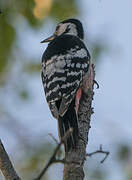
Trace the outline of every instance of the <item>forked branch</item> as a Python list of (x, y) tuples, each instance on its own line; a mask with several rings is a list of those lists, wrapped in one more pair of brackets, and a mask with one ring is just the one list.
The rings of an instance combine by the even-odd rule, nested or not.
[(105, 154), (104, 158), (99, 162), (102, 163), (107, 159), (107, 158), (110, 153), (109, 151), (105, 151), (102, 149), (102, 145), (101, 144), (99, 150), (93, 151), (95, 152), (88, 153), (85, 155), (91, 157), (92, 156), (99, 153)]
[(54, 163), (65, 163), (65, 159), (61, 159), (63, 160), (56, 159), (56, 156), (61, 146), (64, 142), (71, 134), (71, 133), (74, 131), (70, 128), (66, 133), (64, 137), (62, 138), (60, 142), (56, 147), (53, 153), (48, 162), (40, 173), (37, 178), (33, 179), (36, 180), (40, 180), (43, 176), (49, 167), (50, 166)]

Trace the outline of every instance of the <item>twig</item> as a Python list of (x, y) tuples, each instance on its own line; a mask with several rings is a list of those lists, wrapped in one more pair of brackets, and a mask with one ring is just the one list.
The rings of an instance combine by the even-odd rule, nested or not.
[(3, 145), (1, 139), (0, 141), (0, 168), (6, 180), (21, 180), (19, 176), (17, 174), (12, 164), (6, 151)]
[(72, 128), (70, 128), (65, 135), (61, 140), (60, 142), (56, 147), (53, 153), (48, 162), (41, 172), (38, 176), (38, 177), (33, 180), (40, 180), (47, 170), (51, 164), (56, 163), (65, 163), (65, 160), (64, 159), (60, 160), (58, 160), (56, 159), (56, 155), (61, 146), (64, 142), (70, 135), (73, 131)]
[(105, 156), (100, 162), (101, 163), (103, 163), (107, 158), (110, 153), (111, 152), (105, 151), (102, 149), (102, 145), (101, 144), (99, 150), (97, 150), (91, 153), (87, 153), (86, 156), (92, 157), (91, 156), (98, 153), (102, 153), (106, 155)]
[(47, 134), (57, 143), (55, 144), (59, 144), (59, 143), (55, 137), (50, 133)]

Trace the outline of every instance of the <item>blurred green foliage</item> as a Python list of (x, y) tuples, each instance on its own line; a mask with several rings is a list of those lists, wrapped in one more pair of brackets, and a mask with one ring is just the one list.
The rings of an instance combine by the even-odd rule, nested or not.
[(57, 0), (56, 2), (55, 0), (51, 10), (51, 16), (55, 18), (59, 21), (61, 21), (68, 18), (72, 17), (78, 14), (78, 10), (76, 5), (75, 0)]
[(118, 156), (119, 160), (123, 162), (128, 161), (129, 157), (130, 159), (131, 154), (130, 147), (127, 145), (123, 144), (119, 146), (118, 149)]
[(125, 176), (126, 180), (132, 180), (132, 156), (131, 145), (127, 144), (123, 143), (125, 144), (120, 144), (118, 145), (116, 155), (119, 162), (121, 166)]
[[(41, 19), (41, 20), (36, 17), (35, 16), (33, 12), (35, 5), (35, 4), (34, 0), (24, 0), (20, 1), (16, 0), (1, 0), (0, 3), (0, 7), (2, 12), (0, 15), (0, 81), (2, 77), (2, 76), (6, 69), (6, 74), (8, 70), (5, 68), (7, 68), (8, 64), (11, 59), (11, 57), (10, 59), (12, 49), (14, 44), (17, 39), (16, 38), (17, 31), (15, 26), (14, 25), (14, 24), (20, 16), (23, 16), (32, 28), (36, 29), (37, 28), (41, 28), (44, 22), (44, 19)], [(46, 15), (58, 21), (63, 19), (75, 16), (78, 12), (76, 7), (75, 0), (56, 0), (52, 2), (50, 13)], [(31, 67), (34, 69), (35, 66), (31, 64)], [(21, 22), (19, 22), (18, 26), (21, 26)], [(43, 0), (42, 1), (44, 4)]]
[(106, 178), (106, 174), (104, 170), (100, 168), (101, 169), (97, 168), (99, 169), (94, 169), (91, 173), (91, 174), (90, 178), (93, 180), (104, 180)]
[(37, 73), (41, 71), (41, 65), (36, 63), (32, 63), (34, 62), (27, 64), (26, 64), (23, 69), (25, 72), (33, 73), (37, 72)]
[(19, 93), (20, 97), (24, 100), (29, 100), (29, 94), (27, 90), (26, 89), (22, 89)]
[(103, 52), (109, 51), (108, 50), (108, 46), (103, 43), (102, 43), (98, 41), (95, 42), (94, 41), (92, 45), (93, 49), (92, 54), (92, 58), (95, 64), (96, 63), (97, 64), (100, 60), (102, 53)]
[[(30, 150), (29, 148), (25, 149), (25, 153), (21, 160), (21, 161), (18, 162), (19, 171), (21, 172), (21, 177), (23, 177), (25, 179), (34, 179), (40, 172), (44, 167), (50, 157), (53, 152), (53, 150), (55, 147), (51, 144), (47, 142), (46, 143), (46, 139), (44, 144), (40, 143), (37, 147), (32, 147)], [(44, 177), (41, 179), (45, 180), (48, 179), (47, 172)]]
[(0, 15), (0, 75), (4, 72), (5, 68), (8, 63), (9, 59), (9, 57), (8, 57), (11, 51), (12, 46), (15, 39), (15, 30), (11, 24), (9, 23), (7, 18), (6, 15)]

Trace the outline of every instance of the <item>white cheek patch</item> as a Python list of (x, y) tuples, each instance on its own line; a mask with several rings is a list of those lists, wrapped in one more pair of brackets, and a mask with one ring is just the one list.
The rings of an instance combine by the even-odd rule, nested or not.
[(57, 34), (58, 36), (65, 32), (67, 25), (68, 24), (60, 24), (60, 28), (57, 30)]
[(78, 35), (76, 27), (77, 26), (71, 23), (67, 23), (69, 24), (69, 29), (70, 29), (68, 33), (66, 34), (71, 34), (77, 36)]
[(57, 34), (58, 36), (64, 33), (67, 29), (68, 26), (68, 32), (66, 34), (74, 35), (77, 36), (78, 35), (76, 27), (77, 26), (71, 23), (63, 23), (65, 24), (60, 24), (60, 26), (58, 30), (57, 29)]

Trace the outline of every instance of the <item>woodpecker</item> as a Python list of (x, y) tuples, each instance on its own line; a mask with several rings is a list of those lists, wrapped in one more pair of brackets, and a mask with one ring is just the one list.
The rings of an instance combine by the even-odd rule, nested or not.
[(42, 57), (42, 70), (41, 75), (45, 93), (46, 99), (53, 117), (58, 120), (58, 127), (60, 140), (64, 136), (67, 131), (71, 128), (73, 129), (73, 133), (66, 139), (64, 143), (65, 151), (66, 152), (70, 151), (70, 149), (76, 148), (79, 136), (78, 123), (78, 110), (80, 101), (82, 94), (82, 85), (83, 79), (85, 75), (89, 70), (90, 62), (90, 55), (83, 41), (84, 37), (84, 33), (82, 24), (79, 20), (75, 19), (68, 19), (63, 21), (58, 24), (53, 35), (46, 39), (40, 42), (42, 43), (49, 42), (48, 46), (45, 51)]

